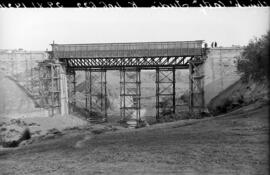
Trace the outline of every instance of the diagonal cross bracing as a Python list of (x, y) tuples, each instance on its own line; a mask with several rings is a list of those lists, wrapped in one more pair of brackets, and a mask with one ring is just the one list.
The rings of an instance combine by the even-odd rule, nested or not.
[(161, 121), (162, 119), (162, 117), (166, 117), (168, 115), (172, 116), (171, 115), (175, 114), (175, 68), (173, 67), (165, 69), (164, 68), (162, 69), (157, 68), (156, 71), (156, 119), (157, 121)]
[(161, 57), (149, 58), (147, 57), (141, 58), (137, 57), (139, 58), (105, 58), (107, 59), (99, 58), (72, 58), (68, 59), (67, 63), (70, 68), (80, 70), (88, 68), (97, 68), (119, 70), (123, 68), (129, 67), (130, 68), (135, 68), (139, 67), (142, 69), (154, 69), (157, 67), (175, 67), (179, 69), (188, 69), (188, 60), (192, 60), (192, 57)]
[(120, 108), (121, 120), (124, 121), (131, 122), (131, 127), (135, 127), (137, 126), (139, 121), (140, 121), (140, 110), (141, 106), (140, 102), (141, 90), (141, 84), (140, 69), (131, 69), (125, 70), (127, 69), (124, 69), (120, 70)]
[[(85, 98), (85, 105), (86, 109), (90, 112), (90, 115), (94, 114), (100, 114), (103, 119), (107, 120), (107, 107), (108, 109), (107, 102), (107, 87), (106, 85), (107, 81), (106, 74), (106, 70), (100, 70), (102, 69), (96, 70), (92, 70), (90, 69), (85, 71)], [(92, 117), (92, 118), (97, 116), (89, 116)]]

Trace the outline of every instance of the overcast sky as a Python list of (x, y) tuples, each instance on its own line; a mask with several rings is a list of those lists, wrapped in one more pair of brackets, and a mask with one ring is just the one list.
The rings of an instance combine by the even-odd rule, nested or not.
[(239, 45), (247, 45), (248, 41), (256, 36), (259, 37), (264, 34), (269, 30), (269, 14), (270, 8), (263, 8), (258, 8), (168, 8), (157, 8), (153, 9), (147, 8), (113, 8), (107, 9), (103, 8), (95, 9), (80, 9), (76, 8), (72, 9), (65, 8), (45, 9), (0, 9), (0, 49), (13, 49), (22, 48), (26, 50), (41, 50), (51, 49), (50, 44), (54, 41), (59, 44), (70, 43), (91, 43), (114, 42), (159, 41), (174, 41), (197, 40), (204, 40), (209, 43), (213, 41), (217, 41), (218, 45), (224, 46)]

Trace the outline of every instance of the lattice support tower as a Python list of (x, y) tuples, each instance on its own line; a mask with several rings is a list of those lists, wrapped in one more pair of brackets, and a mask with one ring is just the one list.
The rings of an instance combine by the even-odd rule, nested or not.
[(190, 113), (196, 116), (200, 116), (204, 110), (204, 87), (204, 76), (202, 71), (199, 66), (203, 63), (202, 62), (198, 57), (197, 61), (196, 59), (193, 61), (189, 61), (189, 84), (190, 93), (189, 106)]
[(42, 64), (39, 69), (39, 81), (40, 79), (39, 86), (39, 93), (41, 98), (40, 103), (41, 106), (45, 108), (49, 109), (50, 115), (52, 116), (60, 113), (60, 66), (59, 64), (55, 64), (49, 63), (51, 64)]
[[(98, 113), (102, 116), (102, 120), (105, 121), (107, 120), (107, 110), (108, 106), (107, 97), (107, 83), (106, 70), (102, 69), (96, 69), (98, 70), (92, 69), (88, 69), (90, 70), (86, 70), (85, 75), (86, 80), (85, 87), (85, 107), (90, 113), (90, 115), (94, 113)], [(95, 116), (91, 116), (92, 120)]]
[(128, 123), (130, 127), (134, 127), (138, 126), (139, 122), (141, 121), (140, 114), (140, 110), (141, 106), (140, 102), (141, 92), (141, 70), (139, 69), (121, 69), (120, 72), (120, 103), (121, 121), (126, 122)]
[(164, 69), (160, 68), (157, 68), (156, 71), (156, 119), (158, 122), (161, 121), (162, 117), (165, 117), (169, 115), (173, 115), (174, 116), (176, 110), (174, 109), (176, 108), (175, 97), (176, 92), (175, 91), (175, 68), (168, 68)]

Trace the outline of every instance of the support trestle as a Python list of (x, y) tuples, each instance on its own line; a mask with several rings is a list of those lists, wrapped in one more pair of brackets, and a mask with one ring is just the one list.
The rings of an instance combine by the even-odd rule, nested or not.
[(107, 121), (107, 111), (108, 107), (107, 90), (107, 83), (106, 70), (102, 69), (96, 69), (98, 70), (92, 69), (90, 69), (85, 71), (85, 80), (86, 78), (85, 86), (85, 107), (90, 113), (90, 117), (93, 121), (94, 120), (102, 119), (102, 121)]
[(40, 88), (39, 89), (39, 93), (41, 98), (40, 101), (40, 105), (45, 108), (49, 110), (51, 116), (61, 113), (60, 112), (60, 65), (58, 64), (54, 64), (50, 63), (52, 64), (45, 64), (41, 66), (40, 65), (39, 74), (39, 80), (40, 80), (39, 84)]
[(176, 104), (175, 103), (175, 68), (168, 68), (164, 69), (158, 68), (156, 70), (156, 118), (157, 122), (159, 122), (165, 118), (163, 117), (174, 117)]
[(141, 106), (140, 102), (141, 92), (141, 70), (139, 69), (121, 69), (120, 72), (120, 105), (121, 121), (126, 122), (131, 127), (137, 127), (141, 119), (140, 116), (140, 110)]

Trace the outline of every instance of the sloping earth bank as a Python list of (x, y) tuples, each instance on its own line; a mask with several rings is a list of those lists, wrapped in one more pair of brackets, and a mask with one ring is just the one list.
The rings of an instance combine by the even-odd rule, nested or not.
[(269, 170), (269, 154), (268, 143), (269, 129), (268, 106), (255, 106), (250, 105), (232, 113), (214, 118), (207, 118), (184, 124), (180, 122), (161, 124), (140, 129), (111, 132), (101, 134), (98, 132), (94, 134), (87, 129), (81, 130), (72, 130), (64, 135), (54, 139), (46, 139), (37, 144), (33, 144), (20, 148), (12, 149), (8, 149), (0, 151), (0, 172), (3, 174), (216, 174), (257, 174), (268, 174)]
[(36, 136), (49, 134), (58, 130), (62, 130), (69, 127), (74, 127), (88, 124), (86, 122), (76, 117), (70, 115), (68, 116), (62, 116), (48, 117), (48, 111), (42, 108), (36, 108), (33, 100), (27, 95), (23, 89), (19, 87), (16, 83), (8, 78), (2, 73), (0, 71), (0, 149), (2, 145), (10, 142), (19, 140), (23, 132), (27, 128), (29, 128), (32, 136)]
[(264, 103), (269, 104), (269, 85), (267, 80), (265, 80), (261, 82), (255, 82), (251, 80), (247, 82), (243, 82), (242, 80), (239, 80), (227, 88), (212, 99), (208, 105), (208, 109), (210, 110), (213, 115), (218, 115), (224, 113), (226, 113), (246, 105), (256, 103)]

